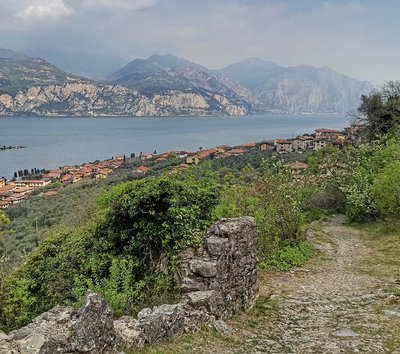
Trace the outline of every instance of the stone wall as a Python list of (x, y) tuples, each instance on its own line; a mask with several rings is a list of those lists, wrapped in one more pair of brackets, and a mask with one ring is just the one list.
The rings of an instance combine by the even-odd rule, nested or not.
[(249, 217), (232, 219), (223, 219), (212, 226), (205, 236), (199, 248), (183, 257), (184, 273), (182, 284), (183, 296), (181, 302), (177, 304), (156, 306), (152, 309), (147, 308), (138, 313), (138, 318), (126, 317), (114, 320), (112, 310), (100, 295), (89, 292), (81, 309), (59, 306), (39, 316), (28, 325), (7, 335), (0, 331), (0, 354), (19, 354), (88, 353), (112, 353), (124, 348), (141, 347), (147, 344), (152, 344), (171, 339), (185, 333), (194, 332), (207, 323), (224, 328), (222, 320), (228, 318), (250, 307), (256, 298), (258, 290), (257, 275), (257, 231), (254, 219)]

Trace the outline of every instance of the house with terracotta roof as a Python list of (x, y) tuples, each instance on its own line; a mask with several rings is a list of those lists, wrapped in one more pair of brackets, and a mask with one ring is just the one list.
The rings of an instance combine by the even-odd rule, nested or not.
[(67, 184), (72, 183), (74, 182), (76, 177), (75, 176), (70, 174), (68, 174), (64, 175), (61, 179), (61, 181), (64, 185)]
[(133, 172), (142, 173), (146, 173), (150, 171), (150, 168), (147, 167), (142, 165), (142, 166), (137, 167), (135, 171)]
[(42, 188), (50, 184), (52, 182), (49, 180), (41, 179), (43, 180), (20, 180), (15, 182), (15, 186), (18, 187), (27, 187), (35, 189), (38, 188)]
[(256, 144), (254, 143), (244, 143), (246, 144), (241, 144), (240, 147), (247, 148), (252, 148), (256, 147)]
[(327, 146), (330, 142), (330, 141), (329, 137), (325, 136), (319, 136), (314, 139), (314, 145), (313, 149), (316, 151), (320, 150)]
[(186, 164), (190, 165), (193, 164), (197, 165), (199, 162), (199, 158), (196, 156), (190, 156), (186, 158)]
[(314, 145), (314, 137), (307, 135), (303, 135), (297, 138), (296, 137), (297, 143), (297, 149), (300, 150), (304, 150), (313, 149)]
[(142, 159), (142, 161), (145, 160), (149, 160), (153, 158), (153, 155), (151, 154), (147, 154), (141, 153), (139, 157), (141, 161)]
[(15, 183), (9, 183), (4, 186), (0, 188), (0, 196), (5, 195), (16, 188), (16, 187)]
[(280, 154), (288, 153), (293, 151), (293, 144), (290, 140), (282, 139), (277, 139), (273, 141), (276, 148), (276, 151)]
[(273, 143), (271, 142), (261, 142), (259, 146), (259, 149), (262, 151), (271, 151), (275, 150), (275, 147)]
[(99, 179), (103, 179), (107, 177), (112, 170), (110, 169), (106, 168), (104, 169), (100, 169), (95, 172), (95, 178)]
[(5, 186), (6, 184), (6, 180), (4, 178), (0, 178), (0, 188)]
[(11, 205), (11, 201), (7, 200), (0, 200), (0, 208), (4, 209), (9, 207)]
[(68, 172), (72, 171), (76, 169), (76, 166), (66, 165), (67, 166), (63, 166), (62, 169), (63, 172)]
[(47, 173), (42, 175), (42, 178), (44, 178), (52, 180), (56, 180), (60, 179), (61, 175), (63, 171), (59, 170), (52, 170)]

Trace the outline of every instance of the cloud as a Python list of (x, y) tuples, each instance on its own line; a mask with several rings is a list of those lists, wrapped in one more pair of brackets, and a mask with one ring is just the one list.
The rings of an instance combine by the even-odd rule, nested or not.
[(81, 0), (86, 7), (92, 7), (96, 8), (101, 7), (105, 7), (113, 11), (117, 9), (134, 10), (132, 11), (153, 7), (159, 0)]
[(55, 21), (68, 15), (72, 13), (72, 8), (68, 5), (62, 0), (47, 0), (45, 1), (37, 1), (33, 4), (29, 5), (25, 7), (21, 10), (16, 13), (17, 18), (22, 21), (36, 22), (47, 21)]
[(390, 0), (391, 6), (385, 7), (373, 0), (187, 0), (0, 0), (0, 31), (5, 34), (0, 42), (0, 46), (21, 50), (40, 47), (70, 49), (75, 52), (84, 51), (94, 54), (112, 54), (132, 60), (147, 57), (155, 53), (172, 53), (216, 69), (247, 57), (256, 56), (285, 66), (306, 64), (317, 66), (327, 65), (344, 74), (380, 82), (400, 75), (400, 67), (395, 63), (400, 54), (396, 41), (396, 35), (400, 30), (400, 23), (396, 17), (400, 9), (400, 1)]

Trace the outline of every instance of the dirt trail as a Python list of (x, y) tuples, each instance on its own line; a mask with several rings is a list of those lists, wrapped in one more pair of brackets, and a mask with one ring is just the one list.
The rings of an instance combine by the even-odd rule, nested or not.
[(271, 319), (264, 325), (257, 325), (258, 332), (254, 338), (247, 341), (246, 349), (237, 347), (239, 352), (258, 353), (400, 353), (400, 347), (396, 347), (397, 338), (391, 338), (393, 332), (386, 331), (384, 324), (393, 317), (400, 316), (400, 311), (392, 308), (390, 296), (385, 290), (389, 285), (384, 281), (367, 275), (360, 267), (361, 262), (370, 252), (362, 242), (362, 233), (343, 225), (343, 217), (335, 216), (329, 222), (316, 224), (309, 231), (309, 239), (322, 254), (318, 262), (310, 262), (306, 269), (299, 269), (273, 277), (270, 284), (267, 280), (260, 294), (273, 291), (267, 300), (274, 304)]

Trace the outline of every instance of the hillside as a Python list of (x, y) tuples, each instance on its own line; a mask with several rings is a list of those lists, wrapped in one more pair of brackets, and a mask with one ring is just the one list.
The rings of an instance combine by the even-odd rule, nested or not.
[(256, 58), (252, 58), (232, 65), (219, 71), (223, 75), (235, 80), (252, 92), (264, 110), (279, 113), (337, 113), (344, 114), (355, 109), (360, 104), (360, 96), (371, 91), (372, 85), (365, 81), (361, 81), (339, 74), (327, 67), (316, 68), (309, 66), (301, 66), (285, 68), (270, 62), (266, 62)]
[(208, 70), (207, 68), (198, 64), (194, 63), (182, 58), (179, 58), (171, 54), (159, 55), (160, 54), (155, 54), (146, 59), (136, 59), (129, 63), (125, 66), (118, 70), (108, 75), (107, 79), (111, 81), (120, 79), (126, 76), (139, 75), (150, 75), (161, 72), (171, 70), (191, 67), (199, 70), (207, 72)]
[[(224, 92), (232, 102), (245, 105), (249, 112), (301, 113), (315, 114), (322, 113), (332, 113), (345, 114), (350, 111), (354, 111), (359, 104), (359, 97), (372, 89), (372, 85), (337, 73), (328, 67), (317, 68), (309, 66), (302, 66), (285, 68), (271, 62), (267, 62), (257, 58), (251, 58), (233, 64), (220, 70), (212, 70), (200, 65), (170, 54), (164, 55), (154, 55), (146, 59), (136, 59), (121, 69), (108, 76), (108, 82), (134, 88), (148, 96), (167, 92), (172, 90), (183, 92), (198, 92), (199, 89), (214, 93)], [(227, 86), (231, 91), (227, 92)]]
[[(135, 80), (130, 76), (118, 79), (109, 84), (97, 83), (69, 74), (40, 58), (33, 58), (8, 50), (1, 50), (4, 58), (0, 59), (0, 115), (79, 116), (174, 116), (178, 115), (193, 116), (232, 115), (243, 115), (255, 112), (253, 101), (249, 101), (250, 93), (239, 85), (226, 79), (219, 81), (216, 77), (193, 69), (180, 69), (176, 71), (161, 71), (165, 66), (156, 63), (154, 55), (148, 72), (152, 72), (154, 76), (147, 77), (141, 81)], [(166, 61), (173, 66), (172, 56), (165, 56)], [(176, 67), (187, 62), (178, 60)]]
[(56, 85), (71, 82), (81, 81), (82, 79), (74, 75), (66, 73), (66, 72), (40, 58), (32, 58), (10, 50), (1, 49), (0, 54), (0, 94), (5, 93), (15, 95), (18, 91), (26, 89), (36, 85)]
[(368, 82), (362, 82), (337, 73), (327, 67), (317, 68), (306, 66), (284, 68), (273, 63), (254, 58), (233, 64), (221, 70), (212, 71), (200, 65), (170, 54), (162, 55), (154, 55), (146, 59), (137, 59), (111, 74), (106, 81), (96, 82), (68, 73), (40, 58), (32, 58), (20, 53), (5, 49), (0, 49), (0, 115), (89, 116), (165, 116), (185, 115), (194, 116), (232, 115), (239, 116), (265, 112), (307, 114), (332, 113), (344, 114), (355, 109), (359, 104), (359, 96), (369, 92), (372, 87)]

